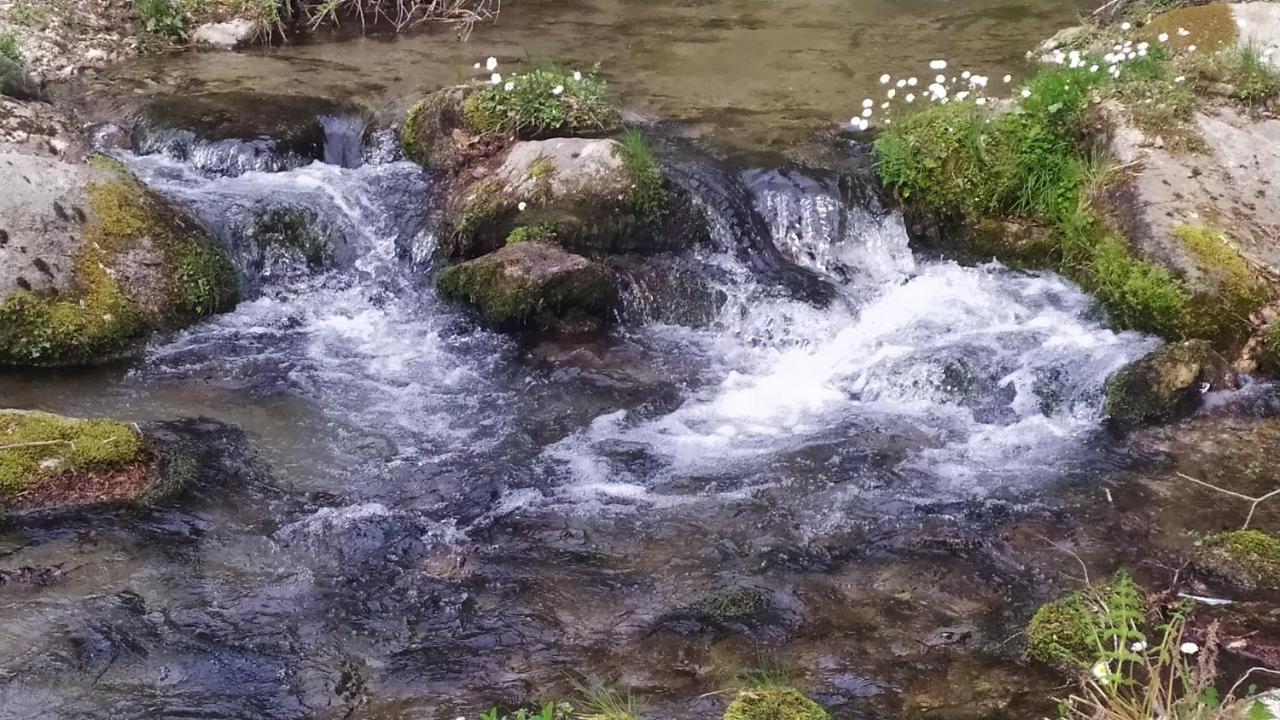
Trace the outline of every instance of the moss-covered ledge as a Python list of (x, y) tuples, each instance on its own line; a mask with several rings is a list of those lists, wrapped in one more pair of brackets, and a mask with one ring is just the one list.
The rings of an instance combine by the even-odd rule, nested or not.
[(86, 187), (88, 206), (79, 247), (74, 252), (71, 286), (54, 291), (17, 290), (0, 301), (0, 366), (78, 366), (100, 364), (132, 354), (152, 331), (181, 327), (207, 315), (231, 309), (238, 299), (238, 278), (225, 253), (214, 244), (204, 230), (126, 172), (118, 164), (100, 160), (95, 164), (110, 172), (98, 175)]

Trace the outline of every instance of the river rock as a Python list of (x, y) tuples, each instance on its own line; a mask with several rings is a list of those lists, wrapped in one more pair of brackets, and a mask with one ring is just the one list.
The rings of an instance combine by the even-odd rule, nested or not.
[(356, 106), (324, 98), (245, 92), (226, 92), (192, 95), (175, 95), (152, 100), (134, 114), (131, 138), (135, 151), (141, 154), (164, 153), (191, 163), (205, 172), (223, 175), (237, 175), (251, 170), (282, 171), (320, 161), (347, 166), (358, 164), (364, 127), (363, 113)]
[(198, 47), (217, 50), (231, 50), (249, 43), (257, 31), (257, 26), (253, 21), (245, 18), (235, 18), (221, 22), (207, 22), (198, 26), (191, 34), (191, 41)]
[(501, 246), (512, 238), (533, 234), (573, 251), (593, 256), (623, 253), (652, 253), (684, 248), (710, 237), (704, 217), (683, 192), (663, 181), (656, 166), (639, 167), (625, 161), (623, 146), (612, 139), (560, 138), (515, 143), (495, 171), (469, 186), (449, 204), (444, 223), (449, 228), (447, 250), (454, 256), (473, 257)]
[(490, 254), (442, 270), (437, 277), (437, 286), (443, 296), (475, 304), (490, 322), (502, 326), (552, 325), (561, 320), (574, 317), (605, 318), (612, 304), (613, 290), (611, 275), (601, 265), (552, 245), (536, 241), (527, 241), (509, 245)]
[(176, 327), (232, 306), (237, 298), (237, 278), (224, 253), (213, 244), (204, 230), (129, 175), (122, 167), (99, 161), (94, 167), (12, 152), (0, 152), (0, 301), (0, 365), (33, 366), (94, 365), (130, 354), (153, 330)]
[(1210, 535), (1201, 542), (1192, 557), (1192, 563), (1197, 572), (1220, 581), (1238, 591), (1249, 592), (1280, 590), (1280, 538), (1257, 530), (1238, 530)]
[(1108, 421), (1115, 430), (1126, 431), (1140, 426), (1166, 422), (1189, 414), (1197, 409), (1203, 392), (1232, 388), (1236, 381), (1229, 365), (1207, 341), (1195, 340), (1176, 343), (1161, 348), (1125, 367), (1108, 382), (1105, 409)]

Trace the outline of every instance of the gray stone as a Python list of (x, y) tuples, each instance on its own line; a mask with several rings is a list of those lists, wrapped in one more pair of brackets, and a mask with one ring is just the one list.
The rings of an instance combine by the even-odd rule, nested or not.
[(213, 22), (205, 23), (196, 28), (191, 37), (192, 41), (199, 47), (221, 50), (231, 50), (246, 44), (252, 39), (257, 31), (257, 25), (252, 21), (241, 17), (223, 22)]
[(74, 268), (73, 257), (83, 242), (82, 227), (86, 220), (88, 185), (110, 175), (85, 165), (71, 164), (54, 159), (10, 152), (0, 152), (0, 300), (17, 290), (24, 289), (40, 292), (65, 290), (71, 282)]
[[(1269, 47), (1280, 47), (1280, 5), (1273, 2), (1249, 2), (1229, 5), (1236, 24), (1240, 44), (1261, 49)], [(1280, 53), (1272, 53), (1268, 59), (1272, 66), (1280, 69)]]
[(557, 138), (547, 140), (518, 142), (512, 148), (495, 175), (505, 182), (507, 192), (521, 200), (534, 200), (537, 194), (549, 191), (551, 199), (585, 195), (612, 200), (622, 200), (626, 193), (628, 177), (620, 155), (618, 142), (608, 139)]

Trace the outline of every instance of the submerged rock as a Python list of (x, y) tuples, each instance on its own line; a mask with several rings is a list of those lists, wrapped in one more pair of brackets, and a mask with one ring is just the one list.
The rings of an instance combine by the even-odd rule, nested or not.
[(550, 325), (557, 321), (574, 317), (603, 318), (611, 307), (613, 295), (612, 281), (608, 272), (596, 263), (543, 242), (529, 241), (509, 245), (486, 256), (444, 269), (437, 275), (437, 287), (445, 297), (462, 300), (476, 305), (491, 323), (507, 326)]
[(720, 630), (736, 626), (754, 626), (763, 623), (774, 610), (773, 602), (768, 593), (754, 587), (736, 587), (710, 594), (696, 601), (667, 613), (659, 619), (658, 625), (682, 634), (689, 634), (711, 630)]
[(470, 185), (449, 202), (445, 218), (448, 253), (458, 257), (472, 257), (492, 250), (535, 229), (541, 238), (576, 252), (596, 256), (620, 253), (651, 253), (684, 248), (710, 237), (704, 219), (685, 194), (664, 181), (651, 155), (635, 146), (608, 139), (559, 138), (549, 140), (520, 142), (513, 145), (491, 175)]
[(131, 137), (135, 150), (141, 154), (162, 153), (190, 162), (203, 171), (216, 174), (237, 175), (250, 170), (279, 171), (305, 165), (317, 160), (347, 166), (358, 163), (364, 128), (363, 112), (353, 105), (324, 98), (244, 92), (226, 92), (164, 97), (152, 100), (135, 114)]
[(822, 707), (798, 691), (788, 687), (759, 687), (739, 692), (723, 715), (723, 720), (829, 720), (829, 715)]
[(1193, 556), (1193, 563), (1197, 571), (1225, 582), (1238, 590), (1248, 592), (1280, 590), (1280, 538), (1257, 530), (1239, 530), (1210, 535), (1204, 539)]
[(1196, 340), (1176, 343), (1160, 348), (1124, 368), (1108, 382), (1104, 411), (1111, 426), (1122, 432), (1141, 426), (1166, 422), (1187, 415), (1197, 409), (1204, 392), (1234, 387), (1235, 379), (1228, 363), (1212, 347), (1208, 341)]
[(233, 306), (238, 296), (238, 280), (224, 252), (212, 243), (205, 231), (119, 167), (101, 161), (94, 167), (13, 153), (0, 153), (0, 266), (0, 365), (57, 366), (100, 364), (130, 354), (154, 330), (177, 327)]

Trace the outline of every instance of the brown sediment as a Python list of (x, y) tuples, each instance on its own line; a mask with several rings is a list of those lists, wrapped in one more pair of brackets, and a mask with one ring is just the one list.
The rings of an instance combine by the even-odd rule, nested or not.
[(36, 479), (22, 490), (0, 501), (5, 509), (13, 511), (23, 511), (71, 506), (136, 500), (143, 496), (154, 484), (156, 476), (155, 467), (153, 463), (140, 463), (115, 472), (69, 471)]

